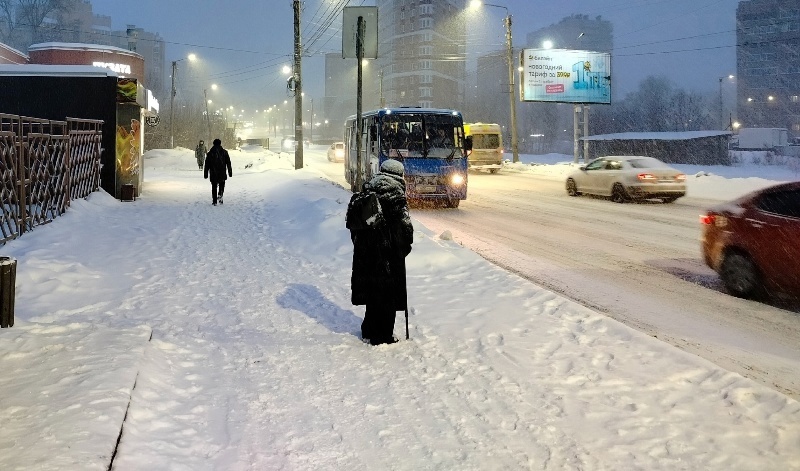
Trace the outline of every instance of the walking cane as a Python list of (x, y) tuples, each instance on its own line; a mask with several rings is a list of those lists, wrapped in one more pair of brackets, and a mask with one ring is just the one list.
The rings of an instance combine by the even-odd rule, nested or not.
[(408, 307), (406, 305), (405, 314), (405, 318), (406, 336), (406, 340), (409, 340), (409, 328), (408, 319), (409, 315), (408, 311)]
[[(406, 338), (406, 340), (409, 340), (409, 328), (408, 319), (409, 315), (408, 308), (408, 291), (406, 288), (406, 297), (405, 316)], [(405, 272), (405, 260), (403, 261), (404, 265), (404, 274)]]

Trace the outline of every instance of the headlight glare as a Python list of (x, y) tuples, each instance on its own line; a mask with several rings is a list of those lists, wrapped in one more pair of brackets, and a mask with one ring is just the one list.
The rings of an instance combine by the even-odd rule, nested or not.
[(456, 174), (451, 175), (451, 184), (455, 186), (460, 186), (464, 184), (465, 180), (464, 176), (456, 173)]

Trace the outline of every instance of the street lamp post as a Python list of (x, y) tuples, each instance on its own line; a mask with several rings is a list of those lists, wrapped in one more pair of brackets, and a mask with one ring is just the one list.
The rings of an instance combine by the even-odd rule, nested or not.
[[(209, 110), (208, 105), (212, 102), (208, 98), (207, 93), (207, 89), (204, 89), (205, 110), (207, 125), (208, 134), (208, 138), (211, 139), (212, 137)], [(216, 83), (211, 85), (212, 90), (217, 90), (218, 87)]]
[(204, 89), (205, 111), (207, 124), (208, 136), (210, 139), (211, 135), (211, 129), (209, 111), (208, 105), (210, 101), (207, 96), (207, 89)]
[[(723, 130), (727, 128), (724, 124), (723, 107), (723, 94), (722, 90), (723, 86), (723, 79), (726, 77), (719, 77), (719, 119), (720, 129)], [(733, 75), (728, 75), (727, 78), (732, 80), (735, 76)]]
[[(506, 31), (506, 41), (509, 88), (510, 120), (511, 134), (511, 144), (513, 156), (513, 162), (519, 162), (516, 111), (516, 103), (515, 80), (513, 57), (512, 30), (512, 18), (506, 6), (484, 3), (482, 4), (489, 7), (503, 8), (506, 12), (504, 23)], [(475, 8), (483, 3), (479, 0), (473, 0), (472, 4)]]
[(187, 59), (191, 61), (195, 60), (196, 56), (195, 54), (190, 54), (185, 58), (175, 60), (171, 62), (172, 67), (171, 80), (170, 112), (170, 148), (174, 148), (174, 99), (176, 94), (175, 81), (175, 77), (177, 70), (177, 63)]

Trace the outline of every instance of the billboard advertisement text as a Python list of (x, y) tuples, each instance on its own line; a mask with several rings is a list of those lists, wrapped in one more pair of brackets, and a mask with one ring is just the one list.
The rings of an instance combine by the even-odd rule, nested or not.
[(521, 54), (520, 63), (522, 68), (521, 75), (521, 101), (557, 102), (568, 103), (589, 103), (610, 104), (610, 54), (589, 51), (558, 49), (524, 49)]

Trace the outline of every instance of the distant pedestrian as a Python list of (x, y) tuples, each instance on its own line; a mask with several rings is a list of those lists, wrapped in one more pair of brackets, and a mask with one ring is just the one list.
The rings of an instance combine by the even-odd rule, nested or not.
[(212, 148), (207, 154), (205, 159), (204, 174), (205, 179), (210, 179), (212, 190), (212, 204), (217, 206), (217, 202), (223, 204), (223, 195), (225, 188), (226, 179), (232, 176), (232, 170), (230, 157), (228, 152), (221, 145), (220, 139), (214, 139)]
[(366, 305), (365, 317), (361, 325), (362, 338), (369, 341), (371, 345), (389, 344), (397, 341), (393, 335), (396, 312), (407, 309), (407, 298), (405, 257), (410, 253), (413, 240), (413, 227), (409, 216), (404, 177), (404, 167), (400, 161), (389, 159), (381, 165), (380, 172), (364, 185), (363, 190), (352, 197), (348, 207), (346, 223), (354, 246), (351, 281), (352, 289), (351, 301), (355, 305)]
[(200, 170), (203, 170), (204, 161), (207, 153), (207, 149), (205, 145), (203, 140), (200, 140), (195, 150), (195, 154), (197, 163)]

